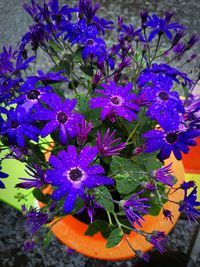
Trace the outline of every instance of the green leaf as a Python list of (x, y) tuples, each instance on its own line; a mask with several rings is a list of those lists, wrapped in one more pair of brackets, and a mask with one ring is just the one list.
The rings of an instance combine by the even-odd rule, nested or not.
[(59, 66), (61, 70), (64, 70), (68, 73), (66, 74), (70, 74), (71, 69), (71, 65), (69, 61), (65, 60), (61, 60), (63, 61), (60, 61)]
[(108, 238), (110, 233), (109, 229), (108, 224), (106, 221), (98, 220), (97, 220), (93, 222), (88, 226), (88, 228), (85, 233), (85, 235), (92, 236), (97, 233), (100, 232), (105, 239), (107, 239)]
[(48, 247), (51, 241), (52, 233), (53, 232), (49, 231), (48, 232), (45, 236), (43, 240), (43, 243), (44, 247)]
[(118, 228), (117, 228), (113, 230), (110, 235), (107, 242), (106, 247), (109, 248), (116, 247), (114, 246), (118, 245), (121, 240), (123, 236), (122, 230)]
[(89, 76), (93, 76), (93, 67), (91, 65), (87, 65), (85, 66), (80, 66), (80, 68), (83, 72), (84, 73)]
[(139, 160), (142, 164), (140, 165), (144, 170), (148, 171), (152, 171), (162, 167), (163, 165), (157, 158), (157, 152), (153, 152), (155, 153), (149, 153), (147, 154), (143, 153), (138, 156)]
[(119, 193), (127, 195), (135, 191), (135, 190), (144, 176), (143, 170), (139, 168), (137, 164), (128, 159), (120, 157), (113, 157), (113, 160), (111, 164), (111, 171), (114, 175), (116, 182), (117, 188), (119, 192)]
[(161, 200), (156, 197), (152, 199), (151, 199), (149, 203), (147, 204), (150, 204), (151, 208), (148, 209), (148, 213), (153, 216), (155, 216), (159, 215), (160, 212), (163, 205)]
[(112, 196), (109, 191), (105, 186), (101, 186), (95, 189), (96, 199), (97, 203), (98, 203), (106, 210), (112, 213), (113, 211), (114, 213), (114, 204), (112, 200)]
[(46, 194), (44, 194), (38, 189), (34, 189), (33, 192), (34, 197), (39, 201), (44, 203), (47, 204), (51, 199), (50, 195)]

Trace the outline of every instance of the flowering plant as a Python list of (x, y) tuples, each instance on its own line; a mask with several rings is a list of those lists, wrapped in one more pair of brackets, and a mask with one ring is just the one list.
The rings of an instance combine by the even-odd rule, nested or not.
[[(61, 218), (67, 214), (71, 214), (88, 224), (87, 236), (99, 232), (107, 239), (107, 248), (116, 246), (124, 236), (135, 254), (148, 260), (148, 255), (134, 248), (127, 239), (131, 230), (143, 236), (162, 253), (166, 250), (165, 233), (156, 230), (150, 233), (143, 231), (141, 223), (145, 214), (156, 216), (162, 211), (166, 219), (173, 223), (173, 212), (162, 207), (168, 200), (169, 188), (173, 191), (180, 190), (184, 191), (184, 198), (175, 204), (180, 212), (185, 212), (188, 218), (196, 221), (200, 216), (200, 212), (194, 208), (200, 205), (196, 199), (197, 187), (193, 181), (183, 183), (177, 187), (171, 168), (173, 163), (163, 166), (164, 161), (173, 153), (177, 160), (181, 160), (183, 153), (187, 154), (190, 146), (196, 146), (195, 138), (200, 136), (200, 97), (192, 94), (196, 82), (180, 70), (181, 66), (189, 63), (197, 56), (193, 53), (185, 59), (191, 49), (200, 39), (195, 33), (187, 40), (185, 27), (178, 23), (172, 21), (173, 14), (167, 11), (163, 18), (145, 11), (140, 12), (140, 25), (136, 28), (131, 24), (125, 24), (121, 16), (116, 23), (97, 16), (98, 4), (92, 4), (91, 0), (80, 0), (75, 9), (65, 5), (60, 8), (58, 0), (50, 0), (40, 5), (36, 0), (32, 0), (30, 5), (24, 3), (24, 8), (34, 21), (15, 49), (4, 47), (0, 56), (1, 86), (0, 95), (1, 105), (0, 126), (1, 150), (9, 148), (9, 152), (1, 161), (7, 158), (13, 158), (26, 163), (27, 177), (18, 177), (21, 181), (16, 184), (16, 188), (32, 189), (35, 197), (46, 204), (43, 208), (22, 207), (31, 235), (30, 240), (25, 243), (27, 251), (34, 247), (35, 235), (41, 227), (51, 222), (57, 217)], [(43, 50), (52, 62), (52, 67), (44, 72), (40, 70), (35, 71), (34, 65), (39, 58), (39, 50)], [(52, 194), (43, 195), (43, 190), (47, 185), (51, 186)], [(113, 33), (115, 41), (111, 44), (104, 35)], [(6, 174), (0, 170), (0, 178), (10, 179)], [(49, 160), (45, 160), (46, 151), (50, 152)], [(4, 184), (0, 180), (0, 187), (4, 189)], [(174, 67), (174, 63), (179, 63), (180, 67)], [(163, 41), (169, 45), (163, 47)], [(182, 99), (179, 94), (184, 95)]]

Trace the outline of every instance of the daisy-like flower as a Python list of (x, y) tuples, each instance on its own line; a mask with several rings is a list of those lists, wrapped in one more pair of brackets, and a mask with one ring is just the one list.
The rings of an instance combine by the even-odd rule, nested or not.
[(150, 205), (146, 204), (145, 202), (150, 200), (147, 198), (141, 198), (137, 197), (142, 193), (145, 191), (144, 190), (141, 190), (141, 191), (135, 194), (128, 199), (124, 201), (125, 200), (120, 201), (120, 205), (121, 205), (130, 223), (135, 230), (135, 226), (134, 223), (136, 223), (139, 227), (143, 227), (142, 226), (140, 222), (141, 221), (145, 222), (144, 221), (143, 216), (148, 213), (147, 209), (150, 208)]
[(10, 109), (7, 115), (7, 121), (3, 123), (2, 130), (0, 134), (7, 136), (10, 144), (14, 145), (18, 144), (21, 147), (25, 147), (25, 139), (24, 141), (25, 136), (32, 140), (36, 142), (38, 142), (38, 135), (40, 134), (40, 130), (32, 124), (34, 120), (32, 120), (29, 112), (26, 112), (24, 108), (18, 106), (14, 111), (14, 109)]
[(168, 165), (158, 169), (152, 172), (151, 173), (150, 175), (158, 181), (171, 187), (174, 185), (175, 179), (172, 174), (172, 170), (171, 169), (172, 163), (168, 164)]
[[(5, 173), (1, 171), (0, 172), (0, 179), (4, 178), (3, 179), (8, 177), (8, 174)], [(5, 186), (1, 180), (0, 181), (0, 189), (6, 188), (5, 187)], [(2, 168), (0, 165), (0, 167), (0, 171)]]
[(147, 111), (147, 115), (151, 117), (152, 119), (156, 119), (160, 118), (163, 114), (167, 112), (168, 114), (172, 113), (184, 113), (184, 108), (181, 100), (180, 99), (178, 92), (170, 91), (170, 90), (172, 86), (172, 82), (170, 78), (168, 78), (160, 76), (160, 78), (154, 86), (146, 86), (141, 90), (140, 94), (141, 96), (145, 95), (147, 101), (149, 106)]
[(119, 143), (121, 140), (121, 138), (114, 139), (116, 131), (115, 129), (109, 136), (110, 131), (110, 127), (106, 132), (103, 138), (101, 138), (101, 136), (99, 132), (97, 132), (97, 135), (96, 144), (100, 155), (104, 157), (110, 156), (114, 156), (119, 155), (120, 151), (124, 149), (126, 147), (126, 143), (124, 142)]
[(160, 121), (160, 124), (164, 130), (151, 130), (147, 132), (142, 136), (147, 139), (146, 142), (146, 148), (145, 152), (150, 153), (154, 151), (159, 150), (158, 158), (162, 161), (170, 157), (171, 152), (173, 152), (176, 158), (176, 159), (181, 160), (182, 156), (181, 151), (185, 154), (186, 154), (190, 151), (189, 150), (188, 146), (194, 146), (197, 144), (196, 143), (193, 139), (199, 135), (199, 133), (193, 129), (189, 129), (184, 131), (180, 131), (179, 128), (179, 119), (178, 115), (173, 117), (173, 118), (169, 116), (165, 117), (163, 114), (162, 122), (162, 126)]
[(47, 170), (46, 175), (46, 181), (54, 186), (58, 186), (58, 188), (53, 192), (52, 197), (53, 200), (57, 201), (63, 197), (66, 196), (64, 204), (64, 212), (69, 213), (73, 210), (76, 200), (78, 196), (84, 199), (84, 189), (97, 187), (103, 185), (113, 185), (114, 181), (109, 177), (105, 176), (103, 167), (99, 165), (91, 165), (92, 161), (96, 158), (98, 152), (96, 147), (92, 147), (86, 146), (81, 150), (78, 156), (75, 146), (71, 145), (67, 147), (67, 151), (63, 150), (58, 153), (58, 157), (52, 155), (49, 160), (49, 162), (54, 168), (54, 170)]
[(76, 105), (76, 101), (75, 99), (69, 100), (70, 99), (65, 99), (64, 103), (62, 103), (61, 98), (55, 94), (53, 94), (46, 99), (45, 102), (51, 109), (39, 108), (32, 116), (33, 119), (41, 121), (45, 120), (49, 121), (43, 128), (41, 132), (41, 137), (45, 137), (56, 130), (58, 127), (59, 129), (60, 138), (60, 142), (63, 146), (67, 143), (68, 137), (74, 138), (77, 134), (77, 124), (81, 119), (82, 121), (83, 117), (81, 114), (75, 113), (72, 112)]
[(184, 27), (178, 23), (174, 22), (175, 23), (170, 23), (170, 21), (173, 15), (173, 13), (166, 12), (165, 17), (166, 18), (160, 18), (156, 15), (154, 14), (151, 18), (149, 15), (149, 19), (146, 24), (147, 27), (151, 27), (152, 29), (152, 30), (148, 38), (148, 41), (151, 42), (157, 34), (158, 35), (162, 36), (161, 35), (165, 34), (167, 38), (171, 40), (173, 36), (172, 35), (172, 31), (176, 32), (181, 29), (182, 29), (186, 28)]
[(97, 90), (95, 91), (103, 96), (98, 96), (91, 99), (90, 104), (90, 108), (93, 109), (98, 108), (102, 108), (101, 115), (101, 119), (102, 121), (108, 118), (113, 122), (115, 121), (117, 117), (121, 117), (125, 119), (125, 120), (132, 121), (136, 119), (137, 117), (136, 112), (139, 112), (139, 108), (134, 102), (135, 98), (136, 100), (136, 95), (130, 92), (133, 86), (133, 84), (132, 83), (128, 83), (125, 87), (116, 84), (112, 81), (111, 80), (108, 84), (104, 84), (100, 85), (105, 89), (103, 90)]
[(197, 186), (194, 187), (191, 193), (188, 194), (188, 189), (191, 187), (186, 187), (186, 186), (182, 189), (184, 189), (184, 199), (178, 204), (180, 205), (179, 210), (180, 212), (184, 212), (186, 215), (189, 221), (192, 219), (197, 223), (198, 223), (198, 218), (200, 218), (200, 212), (194, 207), (200, 207), (200, 202), (196, 201), (197, 197)]

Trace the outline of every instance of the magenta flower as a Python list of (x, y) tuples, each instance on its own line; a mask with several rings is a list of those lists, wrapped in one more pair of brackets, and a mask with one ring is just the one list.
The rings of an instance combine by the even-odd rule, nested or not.
[(126, 120), (131, 121), (136, 120), (137, 117), (136, 112), (139, 112), (139, 107), (134, 102), (136, 99), (136, 95), (131, 92), (133, 85), (132, 83), (128, 83), (125, 87), (116, 84), (112, 81), (108, 81), (110, 82), (108, 84), (104, 84), (100, 85), (105, 89), (103, 90), (97, 90), (95, 91), (103, 96), (98, 96), (91, 99), (90, 103), (90, 107), (91, 109), (102, 108), (101, 113), (101, 119), (102, 121), (106, 119), (107, 118), (111, 120), (113, 122), (115, 121), (117, 117), (121, 117), (125, 119)]
[(119, 155), (120, 151), (124, 149), (126, 147), (126, 143), (125, 142), (119, 143), (121, 140), (121, 138), (114, 139), (114, 138), (116, 131), (115, 129), (109, 136), (110, 128), (107, 131), (102, 140), (100, 133), (98, 131), (97, 134), (96, 144), (100, 155), (104, 157), (109, 156), (114, 156)]
[(88, 135), (90, 132), (92, 128), (92, 124), (91, 122), (87, 123), (88, 122), (84, 119), (82, 119), (80, 123), (77, 124), (77, 143), (80, 145), (84, 145), (87, 139)]

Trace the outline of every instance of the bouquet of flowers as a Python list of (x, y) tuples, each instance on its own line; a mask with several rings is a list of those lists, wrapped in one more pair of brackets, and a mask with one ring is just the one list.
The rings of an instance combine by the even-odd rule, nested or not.
[[(21, 206), (30, 232), (30, 239), (25, 242), (25, 249), (29, 251), (34, 247), (40, 228), (70, 214), (89, 225), (85, 235), (93, 235), (99, 231), (107, 241), (107, 248), (116, 246), (124, 237), (134, 253), (148, 261), (148, 254), (134, 248), (128, 238), (131, 231), (141, 235), (162, 253), (166, 250), (165, 233), (156, 229), (151, 233), (143, 231), (142, 224), (147, 214), (155, 216), (162, 212), (166, 219), (173, 223), (173, 211), (164, 208), (164, 204), (168, 201), (169, 192), (183, 191), (183, 199), (175, 203), (179, 212), (184, 212), (189, 219), (197, 220), (200, 216), (200, 212), (195, 209), (200, 204), (196, 199), (197, 187), (194, 181), (183, 182), (178, 187), (172, 171), (173, 162), (164, 166), (164, 162), (172, 154), (180, 161), (183, 153), (188, 154), (190, 146), (196, 146), (194, 139), (200, 136), (200, 96), (192, 94), (194, 86), (200, 78), (199, 73), (196, 81), (180, 70), (184, 66), (190, 63), (197, 56), (190, 51), (199, 40), (197, 33), (187, 38), (185, 27), (178, 23), (172, 21), (173, 13), (168, 12), (162, 17), (150, 14), (145, 10), (141, 12), (137, 27), (130, 24), (125, 24), (121, 16), (114, 23), (96, 15), (100, 4), (92, 4), (92, 0), (80, 0), (74, 8), (65, 5), (60, 8), (58, 0), (45, 1), (41, 4), (35, 0), (31, 0), (31, 5), (24, 3), (24, 8), (34, 21), (28, 31), (21, 39), (16, 48), (4, 48), (0, 56), (0, 76), (1, 82), (0, 97), (1, 103), (0, 128), (1, 150), (9, 149), (8, 153), (1, 160), (12, 158), (26, 163), (27, 177), (20, 177), (16, 187), (26, 190), (31, 188), (35, 198), (46, 204), (42, 208)], [(35, 70), (39, 59), (39, 49), (53, 63), (44, 70)], [(1, 169), (0, 178), (8, 178), (5, 170)], [(50, 188), (51, 193), (43, 194), (46, 187)], [(0, 186), (3, 191), (4, 185), (0, 180)]]

